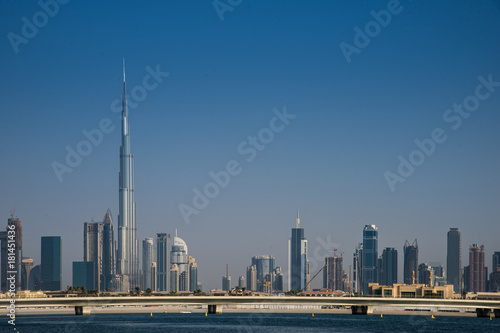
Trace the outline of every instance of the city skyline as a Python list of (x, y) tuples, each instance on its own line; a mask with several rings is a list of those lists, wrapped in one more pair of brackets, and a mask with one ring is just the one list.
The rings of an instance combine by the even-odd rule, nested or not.
[[(5, 159), (0, 176), (0, 215), (4, 224), (17, 200), (17, 215), (23, 222), (23, 256), (32, 257), (36, 266), (41, 264), (41, 236), (60, 235), (63, 239), (63, 287), (71, 284), (72, 262), (81, 260), (82, 224), (110, 209), (115, 219), (120, 215), (118, 186), (123, 56), (127, 61), (127, 77), (134, 157), (134, 199), (137, 203), (137, 240), (178, 229), (195, 255), (200, 277), (205, 289), (218, 287), (227, 262), (233, 279), (245, 274), (249, 258), (260, 253), (271, 254), (286, 273), (289, 232), (298, 207), (306, 224), (312, 275), (317, 272), (332, 247), (350, 254), (361, 240), (360, 231), (367, 223), (379, 227), (379, 253), (388, 246), (399, 250), (398, 279), (402, 278), (402, 247), (406, 239), (419, 239), (419, 261), (438, 261), (446, 268), (446, 231), (457, 226), (462, 233), (461, 266), (468, 262), (468, 245), (484, 243), (488, 268), (493, 251), (498, 251), (499, 176), (500, 157), (497, 152), (500, 93), (497, 83), (500, 79), (500, 31), (497, 2), (489, 1), (479, 4), (456, 2), (430, 3), (400, 2), (403, 10), (348, 63), (339, 45), (343, 42), (353, 44), (356, 29), (373, 20), (371, 13), (387, 7), (386, 1), (360, 4), (320, 1), (312, 5), (296, 3), (242, 3), (221, 20), (210, 3), (150, 3), (143, 8), (127, 1), (97, 10), (86, 3), (71, 2), (59, 8), (58, 14), (15, 52), (7, 37), (0, 44), (4, 60), (0, 65), (1, 151)], [(23, 16), (29, 20), (42, 9), (37, 3), (2, 2), (0, 34), (22, 34)], [(454, 105), (474, 101), (477, 86), (482, 96), (477, 111), (454, 111)], [(397, 182), (393, 193), (383, 174), (388, 171), (399, 175), (398, 168), (405, 171), (404, 182)], [(196, 188), (203, 193), (206, 186), (219, 194), (193, 205)], [(186, 224), (178, 205), (186, 204), (198, 210)], [(423, 164), (409, 167), (401, 160), (417, 159), (425, 151)], [(434, 143), (427, 141), (438, 127), (444, 131), (446, 141), (437, 133)], [(66, 163), (69, 152), (83, 153)], [(231, 258), (232, 249), (238, 249), (240, 259)], [(221, 253), (220, 262), (213, 262), (213, 253)], [(63, 167), (58, 175), (53, 168), (55, 162)], [(103, 135), (87, 138), (97, 128)], [(313, 288), (321, 287), (321, 281), (313, 281)], [(254, 147), (249, 137), (260, 139)], [(344, 270), (351, 259), (345, 256)]]
[[(171, 243), (171, 234), (158, 233), (156, 242), (151, 238), (146, 238), (143, 242), (143, 263), (152, 268), (149, 273), (141, 271), (142, 280), (136, 287), (158, 291), (193, 292), (201, 288), (201, 283), (198, 279), (198, 269), (196, 261), (192, 256), (188, 256), (187, 245), (176, 233)], [(72, 261), (72, 283), (67, 286), (85, 286), (87, 290), (121, 290), (120, 276), (112, 273), (114, 269), (112, 252), (113, 237), (112, 218), (109, 209), (101, 222), (84, 223), (84, 261)], [(418, 246), (416, 240), (411, 244), (406, 240), (404, 246), (403, 268), (404, 276), (402, 282), (397, 277), (398, 257), (395, 248), (386, 248), (376, 262), (376, 267), (363, 265), (361, 260), (361, 270), (370, 270), (369, 275), (361, 273), (361, 279), (363, 287), (372, 282), (389, 286), (395, 283), (411, 284), (415, 283), (439, 285), (454, 284), (456, 279), (446, 268), (439, 262), (418, 262)], [(22, 265), (19, 269), (21, 278), (16, 282), (38, 291), (40, 287), (32, 287), (39, 280), (30, 278), (30, 271), (37, 267), (44, 274), (40, 276), (41, 290), (57, 290), (55, 284), (64, 290), (62, 283), (62, 238), (58, 236), (42, 236), (42, 256), (47, 264), (43, 270), (41, 264), (33, 267), (33, 258), (22, 256)], [(469, 248), (469, 265), (459, 266), (460, 284), (457, 290), (467, 292), (488, 291), (499, 283), (489, 279), (497, 279), (500, 254), (497, 250), (492, 255), (491, 272), (496, 274), (489, 275), (485, 257), (485, 245), (471, 244)], [(284, 287), (284, 282), (293, 283), (281, 274), (281, 268), (274, 265), (275, 257), (268, 255), (257, 255), (252, 257), (252, 263), (246, 271), (249, 290), (267, 293), (287, 291), (279, 288), (275, 289), (275, 278), (280, 274), (280, 285)], [(350, 276), (344, 271), (342, 250), (340, 257), (336, 254), (338, 249), (333, 248), (333, 257), (324, 256), (325, 264), (313, 277), (309, 273), (302, 289), (310, 290), (309, 283), (323, 270), (323, 288), (331, 289), (331, 285), (338, 286), (334, 290), (359, 292), (356, 288), (356, 270), (353, 271), (351, 288), (349, 284)], [(364, 242), (355, 247), (355, 257), (361, 247), (360, 256), (367, 260), (363, 252), (363, 247), (372, 248), (370, 257), (376, 257), (378, 250), (378, 228), (374, 225), (365, 225), (363, 232)], [(447, 238), (449, 242), (451, 233), (452, 241), (448, 244), (450, 253), (460, 252), (461, 234), (458, 228), (450, 228)], [(6, 264), (7, 240), (2, 235), (2, 263)], [(22, 221), (12, 213), (8, 221), (9, 225), (15, 223), (18, 228)], [(302, 230), (297, 240), (301, 240), (304, 233), (297, 215), (295, 230)], [(305, 251), (301, 260), (310, 263)], [(157, 272), (156, 268), (158, 263), (165, 268)], [(162, 275), (167, 279), (158, 286), (157, 281), (163, 281)], [(448, 253), (449, 260), (453, 262), (455, 258)], [(237, 285), (246, 279), (240, 276)], [(269, 281), (268, 288), (262, 287)], [(147, 280), (152, 286), (145, 286)], [(15, 241), (23, 241), (21, 236)], [(455, 270), (452, 263), (450, 270)], [(44, 286), (44, 279), (49, 282)], [(367, 275), (370, 281), (364, 280)], [(155, 249), (157, 258), (154, 257)]]

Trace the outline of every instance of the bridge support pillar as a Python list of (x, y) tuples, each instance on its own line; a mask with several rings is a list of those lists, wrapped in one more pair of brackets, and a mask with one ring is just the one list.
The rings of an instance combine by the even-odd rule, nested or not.
[(491, 309), (487, 308), (476, 308), (476, 313), (478, 318), (489, 318), (491, 315)]
[(373, 306), (351, 306), (352, 314), (355, 315), (372, 315), (373, 313)]
[(91, 307), (89, 306), (75, 306), (75, 315), (90, 315), (91, 313)]
[(209, 304), (208, 307), (208, 314), (222, 314), (222, 305)]
[(500, 309), (494, 309), (494, 312), (495, 318), (500, 318)]

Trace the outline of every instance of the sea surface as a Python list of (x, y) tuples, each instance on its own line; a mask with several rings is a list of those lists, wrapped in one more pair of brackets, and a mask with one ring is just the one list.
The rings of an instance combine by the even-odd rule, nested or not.
[(81, 333), (85, 332), (94, 333), (111, 332), (130, 333), (143, 332), (147, 333), (156, 332), (201, 332), (205, 333), (216, 332), (352, 332), (467, 332), (500, 332), (500, 319), (496, 318), (456, 317), (443, 317), (437, 316), (433, 319), (429, 316), (405, 316), (401, 315), (367, 316), (355, 316), (348, 314), (287, 314), (264, 314), (260, 313), (207, 315), (203, 313), (181, 314), (161, 314), (125, 314), (78, 316), (71, 315), (37, 316), (17, 316), (15, 328), (7, 323), (7, 316), (2, 316), (4, 322), (0, 324), (0, 332), (37, 333), (49, 332), (54, 333)]

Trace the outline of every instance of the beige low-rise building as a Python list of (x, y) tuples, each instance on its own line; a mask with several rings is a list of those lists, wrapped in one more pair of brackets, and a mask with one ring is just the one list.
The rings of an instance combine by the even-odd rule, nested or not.
[(446, 298), (450, 299), (456, 297), (453, 291), (453, 285), (435, 286), (429, 286), (425, 284), (413, 284), (409, 285), (405, 284), (395, 284), (392, 286), (379, 285), (378, 283), (369, 283), (369, 292), (370, 296), (401, 298)]
[[(43, 298), (47, 297), (46, 293), (42, 291), (41, 291), (20, 290), (19, 290), (15, 292), (15, 298)], [(4, 292), (0, 294), (0, 298), (9, 298), (8, 292)]]

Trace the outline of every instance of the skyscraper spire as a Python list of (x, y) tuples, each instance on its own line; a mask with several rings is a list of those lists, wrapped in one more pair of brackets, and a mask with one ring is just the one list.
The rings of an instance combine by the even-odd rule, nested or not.
[(122, 101), (122, 131), (120, 153), (119, 192), (118, 238), (117, 269), (117, 274), (123, 277), (123, 284), (119, 290), (126, 291), (130, 288), (132, 289), (139, 285), (139, 261), (136, 218), (136, 205), (134, 199), (134, 168), (133, 155), (130, 150), (130, 136), (127, 105), (125, 75), (125, 62), (123, 58), (123, 81), (124, 81)]
[(125, 76), (125, 61), (123, 57), (123, 79), (124, 85), (126, 81)]
[(296, 227), (296, 228), (300, 228), (300, 221), (299, 212), (299, 208), (297, 211)]

